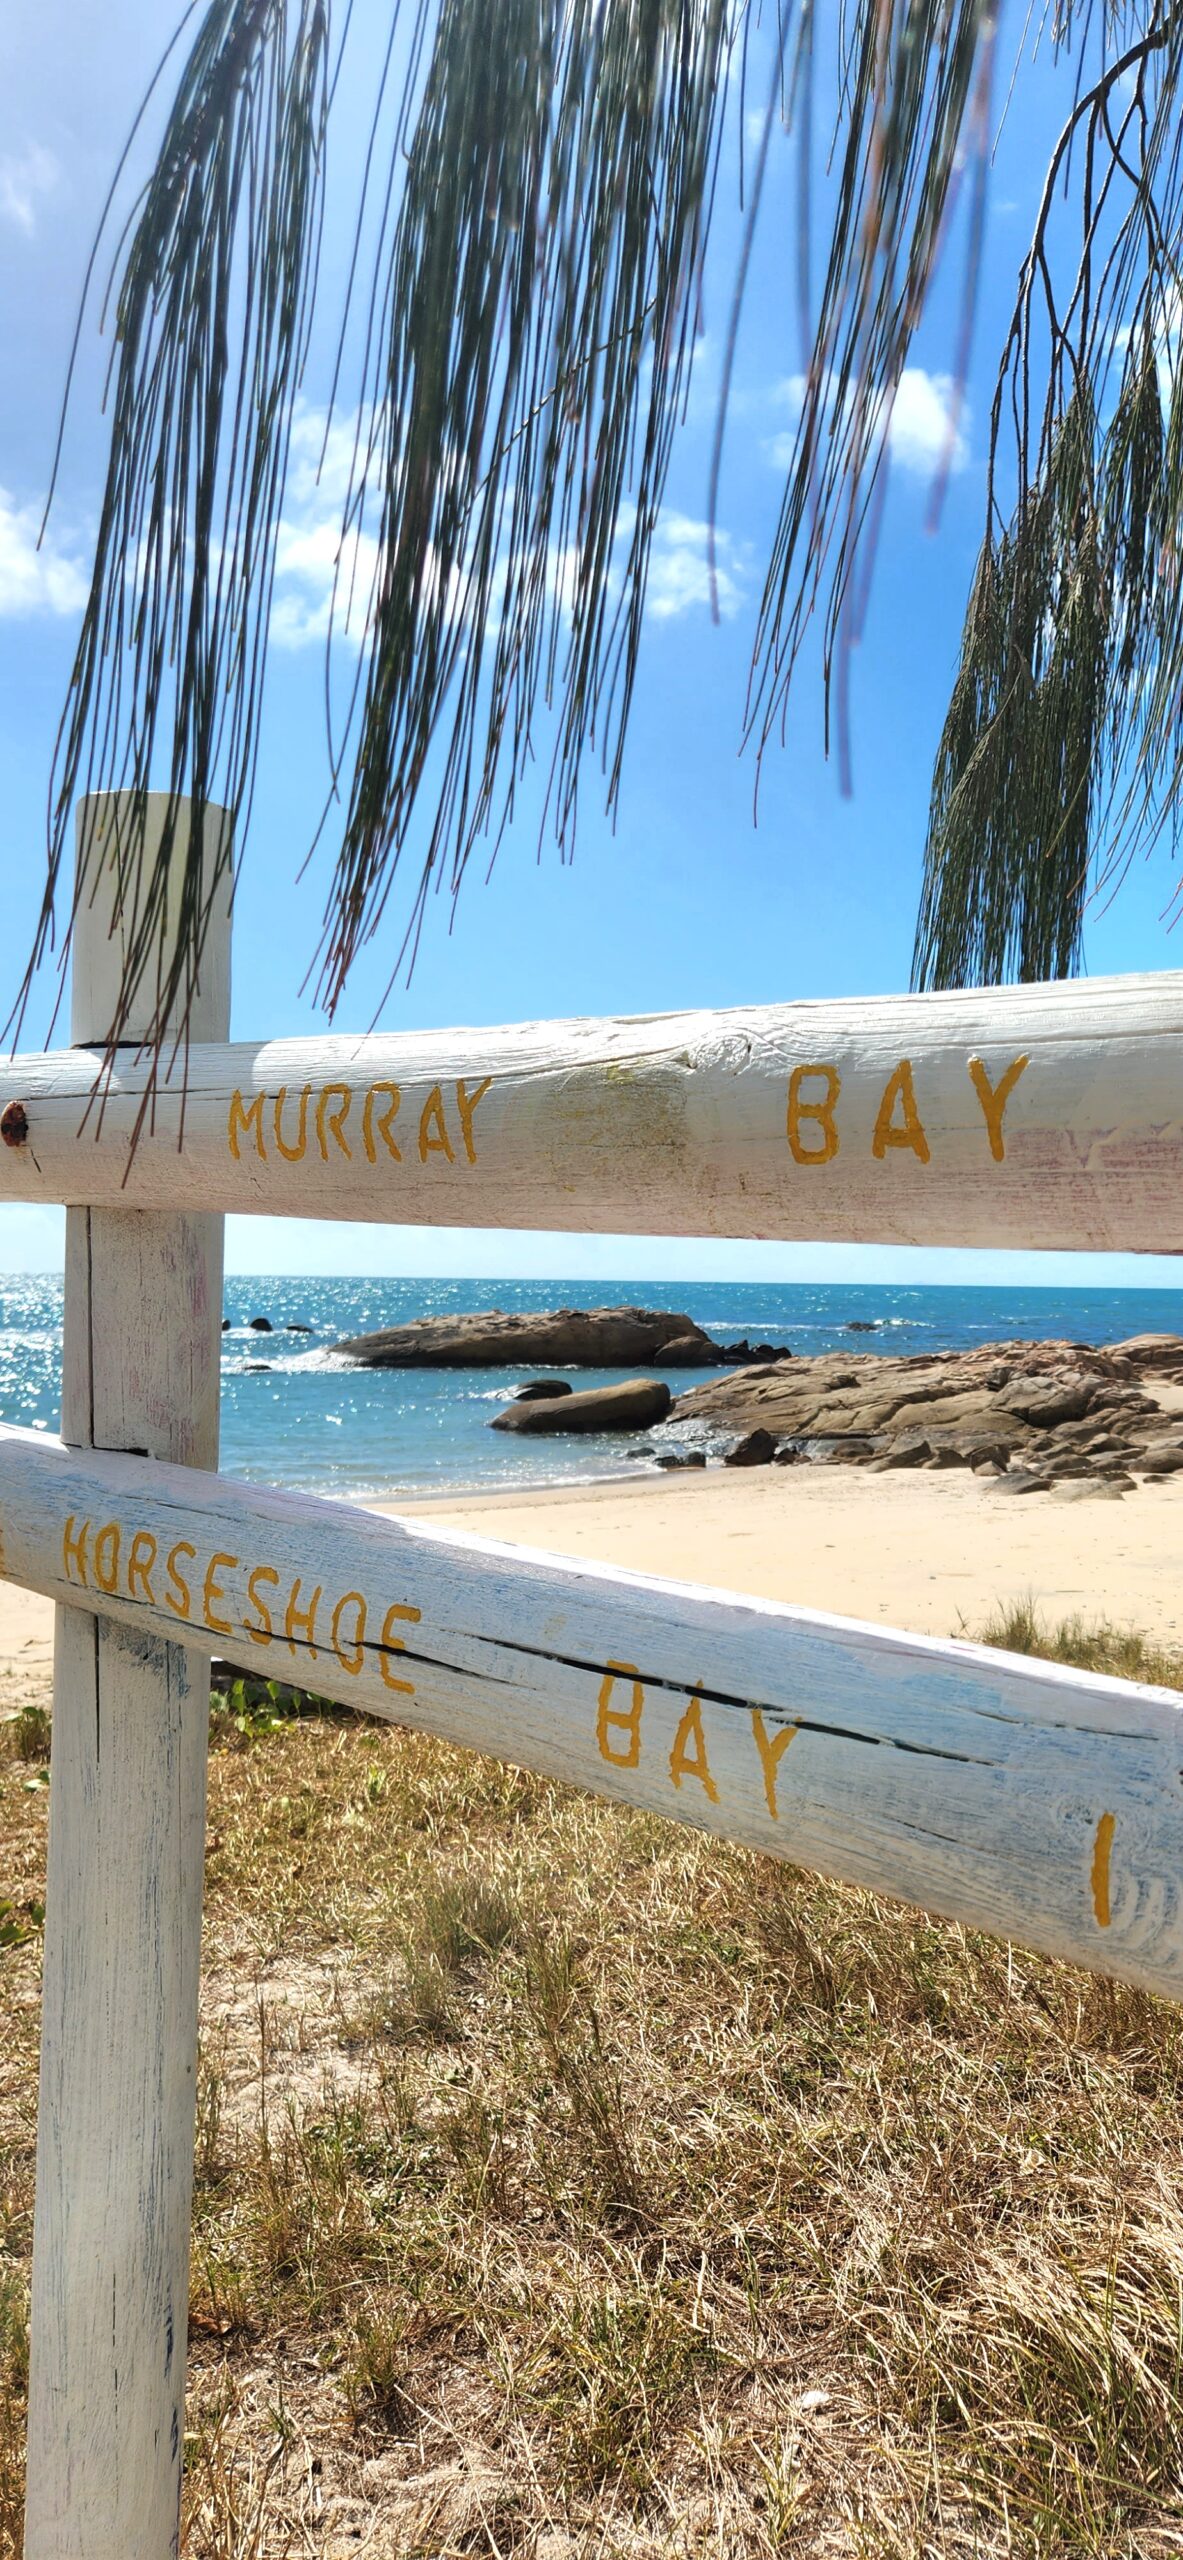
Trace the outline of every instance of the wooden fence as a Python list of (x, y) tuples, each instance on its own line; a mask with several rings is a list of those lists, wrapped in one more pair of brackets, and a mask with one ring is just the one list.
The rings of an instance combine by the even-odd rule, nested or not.
[[(187, 1064), (145, 1104), (145, 1073), (130, 1050), (96, 1103), (94, 1047), (111, 1017), (121, 935), (102, 852), (127, 811), (117, 800), (84, 803), (79, 827), (90, 858), (76, 944), (72, 1050), (9, 1062), (0, 1079), (0, 1197), (68, 1203), (62, 1437), (0, 1430), (0, 1572), (58, 1602), (30, 2386), (27, 2560), (164, 2560), (178, 2545), (210, 1653), (948, 1915), (1183, 1998), (1183, 1714), (1173, 1693), (538, 1553), (228, 1480), (216, 1469), (222, 1215), (229, 1209), (497, 1226), (1175, 1250), (1183, 1248), (1183, 981), (1167, 975), (1055, 988), (408, 1037), (229, 1046), (229, 901), (221, 901)], [(210, 823), (204, 858), (226, 877), (221, 824)]]

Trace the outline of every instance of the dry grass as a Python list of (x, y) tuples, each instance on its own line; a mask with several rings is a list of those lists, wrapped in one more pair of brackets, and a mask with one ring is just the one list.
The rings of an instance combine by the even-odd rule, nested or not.
[[(278, 2560), (279, 2554), (713, 2560), (978, 2560), (1183, 2552), (1183, 2014), (1074, 1972), (419, 1739), (328, 1716), (285, 1722), (215, 1716), (187, 2457), (187, 2560)], [(0, 1972), (0, 2556), (17, 2551), (34, 2116), (44, 1734), (27, 1714), (0, 1732), (0, 1885), (11, 1919)], [(1048, 1635), (1028, 1622), (1030, 1646), (1147, 1675), (1152, 1657), (1111, 1632)]]

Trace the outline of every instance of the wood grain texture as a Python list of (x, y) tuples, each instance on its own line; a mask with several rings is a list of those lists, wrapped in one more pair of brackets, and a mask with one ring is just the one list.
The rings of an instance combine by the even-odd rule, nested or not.
[(30, 1123), (27, 1144), (0, 1150), (0, 1198), (555, 1230), (1183, 1251), (1183, 975), (1162, 974), (1043, 987), (356, 1039), (334, 1038), (193, 1049), (130, 1152), (145, 1075), (131, 1060), (90, 1113), (96, 1060), (74, 1052), (13, 1060), (0, 1071), (0, 1101), (22, 1100)]
[[(31, 2339), (26, 2560), (164, 2560), (178, 2549), (208, 1725), (208, 1657), (177, 1644), (173, 1627), (154, 1633), (67, 1608), (57, 1618)], [(216, 1215), (118, 1207), (72, 1208), (67, 1219), (62, 1428), (69, 1443), (217, 1465), (222, 1222)], [(75, 929), (73, 1031), (83, 1041), (107, 1030), (120, 955), (120, 922), (102, 872)], [(224, 903), (212, 935), (194, 1022), (211, 1039), (229, 1029), (229, 911)], [(207, 840), (207, 863), (221, 861), (221, 812)], [(83, 803), (79, 836), (110, 811)]]
[(1183, 1996), (1183, 1709), (1175, 1694), (708, 1590), (611, 1570), (190, 1471), (68, 1451), (37, 1433), (0, 1433), (4, 1574), (61, 1601), (97, 1598), (121, 1625), (155, 1638), (176, 1627), (254, 1672), (292, 1680), (328, 1696), (1001, 1934), (1178, 1999)]

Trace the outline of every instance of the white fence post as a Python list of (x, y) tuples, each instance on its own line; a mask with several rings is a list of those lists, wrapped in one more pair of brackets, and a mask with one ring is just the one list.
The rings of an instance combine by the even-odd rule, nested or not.
[[(31, 2347), (25, 2560), (168, 2560), (179, 2544), (208, 1715), (208, 1659), (69, 1608), (57, 1613)], [(67, 1442), (211, 1467), (217, 1465), (222, 1217), (176, 1212), (74, 1208), (67, 1219), (62, 1431)], [(129, 795), (101, 795), (79, 809), (79, 862), (90, 848), (74, 943), (72, 1037), (76, 1044), (102, 1040), (111, 1022), (123, 947), (107, 848), (114, 827), (132, 823)], [(218, 887), (191, 1025), (196, 1039), (225, 1040), (229, 1030), (230, 876), (228, 821), (220, 810), (207, 818), (204, 856)], [(155, 794), (140, 811), (150, 840), (168, 804)], [(130, 1040), (147, 1026), (149, 988), (124, 1028)], [(171, 898), (164, 933), (176, 934), (178, 901)]]

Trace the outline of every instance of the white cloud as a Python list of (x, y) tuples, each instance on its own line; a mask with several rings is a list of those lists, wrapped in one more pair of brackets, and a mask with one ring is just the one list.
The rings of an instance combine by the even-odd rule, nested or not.
[(964, 428), (969, 419), (963, 402), (958, 409), (953, 377), (929, 373), (922, 368), (910, 367), (903, 371), (891, 413), (888, 435), (892, 461), (909, 471), (927, 476), (946, 462), (954, 472), (964, 469), (969, 457)]
[[(293, 425), (291, 461), (283, 514), (278, 529), (270, 634), (279, 647), (294, 650), (324, 642), (333, 621), (338, 636), (360, 645), (380, 564), (380, 547), (374, 535), (353, 525), (342, 537), (342, 515), (348, 499), (357, 442), (356, 416), (334, 420), (326, 433), (325, 413), (302, 405)], [(661, 517), (652, 542), (646, 608), (655, 621), (668, 621), (712, 603), (706, 525), (673, 511)], [(746, 551), (722, 529), (716, 534), (716, 589), (720, 615), (730, 619), (742, 605)], [(569, 610), (578, 577), (578, 553), (569, 547), (547, 558), (549, 593), (561, 609)], [(622, 509), (615, 538), (621, 550), (632, 531), (636, 512), (630, 505)], [(466, 610), (458, 578), (452, 606), (457, 616)], [(622, 564), (614, 572), (618, 590)]]
[(88, 580), (82, 565), (49, 534), (38, 549), (39, 512), (31, 507), (19, 508), (9, 494), (0, 486), (0, 618), (14, 619), (45, 614), (70, 616), (82, 610), (88, 591)]
[(355, 461), (369, 435), (369, 423), (362, 427), (355, 411), (328, 419), (326, 411), (301, 402), (294, 416), (284, 511), (278, 526), (270, 634), (278, 646), (293, 650), (325, 641), (332, 620), (339, 635), (359, 645), (380, 560), (377, 539), (354, 524), (343, 536), (342, 527)]
[[(891, 463), (910, 473), (927, 478), (943, 467), (959, 473), (969, 462), (967, 431), (970, 421), (968, 403), (963, 399), (957, 407), (955, 385), (951, 375), (932, 373), (921, 367), (904, 368), (891, 409), (886, 437)], [(800, 417), (805, 397), (806, 376), (796, 373), (780, 386), (774, 397), (789, 409), (795, 423)], [(768, 440), (765, 451), (778, 468), (789, 468), (795, 449), (795, 431), (784, 431)]]
[(0, 157), (0, 218), (12, 224), (26, 236), (32, 236), (36, 228), (38, 209), (43, 199), (54, 190), (60, 175), (59, 164), (51, 153), (38, 143), (30, 141), (21, 152)]
[[(676, 513), (667, 513), (660, 519), (654, 535), (647, 590), (647, 610), (656, 620), (669, 621), (697, 607), (711, 607), (708, 525)], [(721, 616), (732, 619), (742, 603), (744, 555), (727, 532), (717, 527), (715, 540), (717, 605)]]

